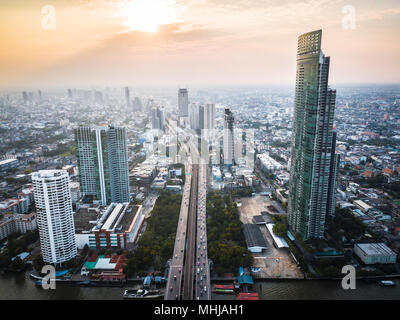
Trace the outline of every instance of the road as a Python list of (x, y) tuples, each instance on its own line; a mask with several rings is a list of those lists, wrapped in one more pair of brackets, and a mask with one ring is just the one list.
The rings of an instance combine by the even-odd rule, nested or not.
[(198, 165), (194, 164), (192, 168), (192, 180), (190, 201), (188, 221), (187, 234), (187, 243), (185, 256), (184, 273), (183, 300), (193, 300), (194, 264), (194, 260), (196, 249), (196, 227), (198, 191)]
[[(178, 225), (176, 234), (174, 250), (172, 259), (170, 263), (169, 273), (168, 277), (167, 288), (165, 292), (165, 300), (175, 300), (180, 299), (181, 288), (182, 278), (182, 273), (184, 262), (184, 256), (186, 235), (189, 209), (190, 191), (191, 191), (192, 175), (188, 174), (185, 178), (185, 184), (182, 199), (181, 205)], [(185, 167), (185, 171), (190, 172), (192, 171), (192, 167), (190, 163)]]
[(211, 300), (210, 272), (208, 257), (207, 236), (206, 209), (207, 174), (207, 164), (199, 164), (198, 194), (197, 226), (196, 261), (196, 275), (195, 296), (197, 300)]
[[(194, 293), (197, 300), (211, 300), (210, 283), (210, 274), (207, 250), (206, 213), (207, 169), (208, 164), (198, 164), (200, 160), (199, 152), (193, 143), (197, 137), (190, 134), (191, 138), (181, 145), (190, 156), (185, 167), (185, 171), (189, 173), (186, 177), (184, 190), (182, 200), (173, 256), (170, 264), (167, 287), (165, 295), (166, 300), (182, 299), (187, 300), (192, 300)], [(167, 121), (167, 127), (170, 132), (176, 132)], [(183, 280), (183, 293), (182, 290), (182, 278)], [(196, 286), (194, 281), (196, 276)]]

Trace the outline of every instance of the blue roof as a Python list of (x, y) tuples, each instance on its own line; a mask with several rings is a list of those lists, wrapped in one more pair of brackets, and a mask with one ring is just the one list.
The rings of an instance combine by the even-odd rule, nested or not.
[(239, 276), (238, 277), (238, 282), (241, 284), (254, 284), (253, 278), (249, 275), (241, 275)]
[(295, 239), (295, 238), (289, 230), (288, 229), (287, 234), (288, 238), (292, 241), (296, 240)]
[(56, 277), (59, 277), (67, 274), (69, 270), (67, 269), (68, 270), (64, 270), (56, 271)]
[(331, 250), (333, 251), (319, 252), (315, 252), (314, 255), (317, 256), (336, 256), (343, 255), (343, 252), (339, 251)]
[(28, 256), (29, 256), (30, 253), (28, 252), (23, 252), (19, 254), (11, 259), (13, 262), (16, 257), (20, 257), (22, 261), (23, 260)]
[(151, 278), (152, 277), (148, 276), (146, 278), (145, 276), (144, 282), (143, 280), (144, 285), (150, 285), (151, 283)]

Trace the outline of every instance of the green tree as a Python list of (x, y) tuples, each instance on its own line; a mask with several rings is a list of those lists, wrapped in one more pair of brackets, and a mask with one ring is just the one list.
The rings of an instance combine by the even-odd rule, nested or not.
[(45, 264), (44, 262), (41, 254), (39, 254), (35, 256), (32, 262), (32, 264), (35, 270), (39, 272), (41, 272), (42, 269)]
[(18, 256), (12, 261), (11, 265), (11, 269), (15, 271), (21, 270), (25, 265), (25, 264), (22, 259)]
[(0, 269), (4, 269), (8, 267), (11, 263), (11, 260), (9, 256), (4, 254), (1, 254), (0, 257)]
[(287, 229), (286, 225), (283, 224), (279, 222), (278, 222), (274, 225), (273, 230), (273, 232), (276, 236), (281, 237), (285, 237), (287, 233)]

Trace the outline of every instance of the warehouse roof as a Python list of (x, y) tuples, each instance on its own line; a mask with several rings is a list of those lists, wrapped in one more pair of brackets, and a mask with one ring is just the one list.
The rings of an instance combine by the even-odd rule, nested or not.
[(395, 253), (388, 247), (383, 243), (358, 243), (360, 244), (356, 244), (365, 254), (370, 255), (395, 255)]
[(248, 248), (256, 247), (267, 248), (267, 244), (262, 234), (259, 226), (255, 224), (243, 224), (243, 230), (246, 242)]
[(263, 216), (261, 215), (257, 215), (259, 216), (253, 216), (253, 220), (255, 224), (265, 224), (266, 222)]
[(281, 237), (276, 236), (273, 231), (274, 224), (270, 223), (266, 225), (268, 230), (272, 237), (275, 243), (278, 248), (289, 247), (285, 239)]

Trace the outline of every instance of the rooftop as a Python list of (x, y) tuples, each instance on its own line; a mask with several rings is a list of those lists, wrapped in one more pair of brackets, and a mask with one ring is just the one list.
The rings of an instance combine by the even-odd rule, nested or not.
[(278, 248), (289, 247), (285, 239), (281, 237), (276, 236), (273, 232), (273, 228), (274, 224), (270, 223), (266, 225), (269, 232), (273, 238), (273, 239), (275, 243), (278, 247)]
[(267, 248), (267, 244), (262, 234), (259, 226), (255, 224), (243, 224), (242, 226), (246, 242), (248, 248), (255, 247)]
[(361, 244), (356, 244), (365, 254), (370, 255), (395, 255), (395, 253), (388, 247), (383, 243), (367, 243), (363, 244), (359, 243)]
[(17, 161), (17, 159), (7, 159), (3, 160), (0, 160), (0, 166), (3, 165)]
[(77, 233), (81, 233), (85, 231), (89, 231), (96, 225), (98, 218), (102, 217), (101, 216), (101, 213), (96, 210), (88, 210), (88, 208), (81, 208), (74, 214), (74, 218), (75, 232)]
[(137, 214), (140, 206), (127, 204), (128, 203), (122, 204), (113, 203), (107, 207), (99, 207), (81, 208), (75, 213), (74, 218), (75, 227), (76, 233), (89, 233), (94, 228), (97, 230), (105, 230), (119, 232), (123, 232), (128, 231)]

